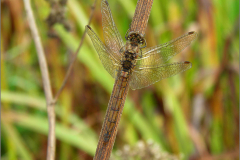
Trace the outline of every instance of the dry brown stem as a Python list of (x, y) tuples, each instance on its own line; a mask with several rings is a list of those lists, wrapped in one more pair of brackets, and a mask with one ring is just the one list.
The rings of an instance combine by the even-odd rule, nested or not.
[(40, 37), (38, 31), (35, 21), (33, 13), (31, 6), (30, 0), (24, 0), (24, 3), (27, 15), (30, 28), (36, 47), (39, 63), (40, 68), (42, 77), (43, 85), (44, 90), (47, 104), (47, 109), (49, 126), (48, 139), (47, 156), (47, 160), (54, 160), (55, 158), (56, 139), (55, 138), (55, 113), (54, 109), (53, 98), (50, 81), (48, 69), (45, 56)]
[[(73, 56), (70, 64), (67, 71), (66, 75), (60, 88), (56, 94), (54, 98), (54, 102), (55, 104), (58, 98), (65, 86), (70, 75), (75, 61), (80, 50), (86, 35), (86, 30), (85, 30), (82, 37), (79, 45), (76, 51)], [(97, 0), (95, 0), (94, 3), (91, 8), (91, 12), (88, 24), (89, 26), (92, 20), (93, 16), (93, 15), (95, 8)]]

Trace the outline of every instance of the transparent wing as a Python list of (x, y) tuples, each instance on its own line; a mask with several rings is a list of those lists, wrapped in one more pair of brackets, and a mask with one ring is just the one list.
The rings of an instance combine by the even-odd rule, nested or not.
[(167, 43), (157, 46), (149, 48), (147, 48), (142, 50), (142, 57), (137, 59), (137, 66), (138, 64), (141, 68), (141, 65), (157, 65), (165, 63), (171, 58), (182, 51), (183, 50), (189, 45), (190, 45), (193, 40), (197, 37), (197, 33), (195, 32), (188, 32), (188, 33), (182, 36)]
[(133, 70), (130, 81), (130, 87), (133, 89), (140, 89), (148, 86), (163, 79), (170, 77), (187, 70), (191, 68), (191, 63), (186, 61), (187, 62), (181, 62), (169, 64), (154, 66), (142, 66), (142, 68), (138, 68)]
[(94, 46), (104, 67), (110, 75), (114, 78), (116, 77), (116, 74), (119, 67), (120, 60), (119, 60), (115, 57), (114, 56), (106, 47), (103, 43), (98, 37), (94, 31), (92, 30), (90, 26), (86, 26), (86, 29), (87, 33), (91, 39)]
[(118, 51), (124, 46), (123, 41), (119, 32), (118, 31), (117, 27), (116, 27), (112, 17), (112, 14), (108, 3), (106, 0), (102, 0), (101, 6), (102, 16), (103, 33), (106, 45), (109, 49), (114, 55), (115, 56), (121, 59), (121, 53)]

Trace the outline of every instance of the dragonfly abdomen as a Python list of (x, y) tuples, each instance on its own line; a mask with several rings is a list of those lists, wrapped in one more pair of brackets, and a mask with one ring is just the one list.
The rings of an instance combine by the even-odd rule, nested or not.
[(115, 139), (117, 131), (117, 127), (120, 120), (125, 101), (126, 97), (129, 87), (129, 74), (128, 72), (120, 71), (115, 81), (114, 87), (112, 93), (108, 106), (107, 111), (105, 118), (100, 136), (99, 144), (98, 144), (96, 153), (97, 153), (94, 158), (95, 160), (99, 160), (108, 159), (110, 156), (109, 152), (107, 152), (107, 150), (111, 150), (113, 146)]

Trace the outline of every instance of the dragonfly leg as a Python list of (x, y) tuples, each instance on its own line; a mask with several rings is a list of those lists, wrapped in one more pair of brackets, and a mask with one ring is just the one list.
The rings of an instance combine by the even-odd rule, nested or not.
[(125, 39), (127, 40), (128, 34), (130, 29), (128, 29), (125, 35)]
[(140, 58), (142, 58), (142, 50), (140, 49), (139, 59)]
[(145, 37), (144, 39), (143, 37), (144, 41), (144, 42), (140, 48), (141, 49), (146, 48), (147, 44)]

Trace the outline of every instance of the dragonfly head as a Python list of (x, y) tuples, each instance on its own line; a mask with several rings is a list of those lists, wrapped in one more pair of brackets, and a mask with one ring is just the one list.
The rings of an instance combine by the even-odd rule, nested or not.
[(137, 32), (129, 32), (126, 37), (127, 42), (128, 41), (133, 45), (139, 46), (141, 48), (145, 48), (146, 46), (146, 41), (144, 37), (144, 35), (140, 34)]

